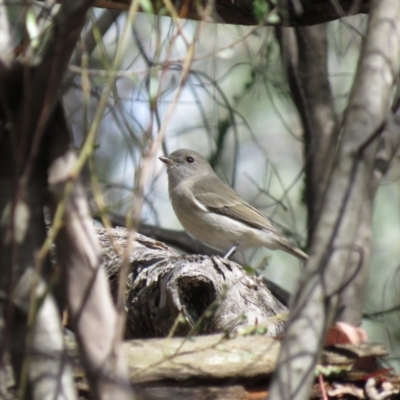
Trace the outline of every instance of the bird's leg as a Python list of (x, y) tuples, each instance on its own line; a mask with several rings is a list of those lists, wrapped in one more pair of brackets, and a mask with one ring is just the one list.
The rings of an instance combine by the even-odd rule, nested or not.
[(229, 259), (230, 256), (232, 256), (238, 247), (238, 244), (234, 244), (230, 250), (228, 251), (224, 257), (225, 259)]

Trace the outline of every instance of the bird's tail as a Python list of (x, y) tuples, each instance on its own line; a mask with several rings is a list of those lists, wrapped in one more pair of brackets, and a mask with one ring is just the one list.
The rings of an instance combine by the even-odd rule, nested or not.
[(281, 249), (286, 252), (296, 257), (305, 263), (308, 259), (308, 255), (306, 254), (301, 250), (292, 244), (287, 240), (287, 239), (283, 238), (280, 242)]

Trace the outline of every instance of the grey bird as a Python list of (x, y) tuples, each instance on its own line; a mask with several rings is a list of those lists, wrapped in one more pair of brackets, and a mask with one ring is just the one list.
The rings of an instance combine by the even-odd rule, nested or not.
[(181, 149), (173, 152), (167, 157), (158, 157), (167, 167), (169, 190), (169, 194), (174, 211), (178, 219), (187, 232), (196, 239), (211, 247), (228, 251), (224, 258), (228, 258), (237, 250), (242, 250), (254, 247), (265, 247), (272, 250), (282, 250), (304, 261), (308, 259), (307, 255), (296, 247), (278, 232), (266, 217), (240, 197), (232, 187), (220, 180), (205, 158), (194, 150)]

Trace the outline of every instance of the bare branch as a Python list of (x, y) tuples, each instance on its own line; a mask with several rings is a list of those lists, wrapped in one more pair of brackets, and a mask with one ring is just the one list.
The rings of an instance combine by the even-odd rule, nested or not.
[[(93, 29), (97, 28), (100, 32), (100, 35), (104, 35), (109, 29), (116, 21), (120, 14), (118, 11), (114, 11), (104, 10), (97, 20), (92, 23), (87, 32), (83, 40), (84, 45), (77, 48), (75, 52), (73, 57), (68, 65), (80, 65), (81, 58), (84, 51), (90, 54), (93, 52), (97, 45), (97, 41)], [(63, 88), (68, 89), (75, 75), (73, 72), (69, 71), (65, 75), (63, 81)]]
[(400, 3), (396, 0), (374, 0), (372, 4), (367, 35), (363, 48), (344, 123), (342, 138), (328, 186), (326, 198), (312, 244), (310, 261), (307, 266), (303, 284), (299, 288), (293, 298), (290, 319), (284, 345), (279, 360), (279, 366), (271, 390), (271, 399), (303, 399), (307, 397), (313, 376), (314, 367), (319, 355), (324, 335), (333, 318), (338, 303), (340, 292), (350, 282), (349, 274), (354, 276), (368, 255), (368, 248), (358, 248), (355, 239), (360, 227), (363, 207), (370, 199), (368, 195), (371, 176), (379, 141), (377, 133), (381, 132), (388, 114), (395, 77), (399, 68), (400, 50)]
[[(282, 7), (280, 14), (281, 20), (274, 24), (285, 26), (298, 26), (315, 25), (334, 20), (350, 15), (369, 12), (370, 4), (370, 0), (311, 0), (302, 2), (298, 1), (290, 1), (291, 5)], [(214, 22), (239, 25), (258, 25), (260, 21), (256, 18), (254, 10), (254, 1), (250, 0), (242, 0), (234, 2), (222, 0), (216, 0)], [(179, 17), (196, 20), (201, 20), (203, 16), (196, 2), (190, 0), (186, 2), (172, 2)], [(126, 0), (97, 0), (94, 6), (105, 8), (123, 10), (128, 10), (130, 2)], [(152, 1), (154, 13), (157, 14), (161, 11), (165, 12), (165, 7), (163, 2)], [(273, 10), (274, 6), (274, 2), (268, 1), (266, 2)], [(292, 4), (301, 4), (300, 9)], [(267, 22), (261, 22), (261, 25), (268, 24)]]
[(311, 243), (314, 229), (318, 220), (329, 174), (335, 152), (334, 150), (339, 133), (339, 129), (334, 110), (333, 96), (330, 85), (327, 64), (327, 38), (326, 25), (298, 28), (279, 28), (278, 33), (283, 62), (286, 68), (289, 84), (293, 99), (297, 107), (303, 125), (305, 142), (306, 202), (308, 209), (308, 224), (309, 232), (308, 243)]
[[(117, 326), (117, 320), (118, 316), (110, 294), (109, 285), (105, 271), (100, 264), (100, 256), (98, 244), (93, 231), (89, 210), (82, 188), (78, 182), (74, 182), (71, 186), (71, 191), (66, 190), (71, 174), (76, 162), (76, 156), (68, 150), (69, 141), (68, 132), (62, 110), (58, 107), (52, 118), (52, 124), (48, 127), (49, 151), (50, 155), (49, 182), (52, 198), (53, 230), (61, 221), (63, 224), (55, 240), (58, 256), (66, 277), (68, 303), (72, 322), (74, 326), (81, 349), (84, 362), (93, 390), (95, 399), (132, 399), (133, 395), (128, 382), (125, 359), (122, 349)], [(59, 222), (59, 216), (56, 211), (60, 203), (65, 205), (65, 214)]]

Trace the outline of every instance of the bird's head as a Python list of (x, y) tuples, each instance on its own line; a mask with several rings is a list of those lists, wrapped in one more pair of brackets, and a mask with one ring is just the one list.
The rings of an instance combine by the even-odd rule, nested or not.
[(199, 177), (215, 173), (205, 158), (195, 151), (186, 149), (179, 149), (170, 154), (168, 157), (159, 157), (159, 159), (167, 165), (168, 176), (170, 184), (179, 184), (185, 179), (190, 179), (195, 177)]

